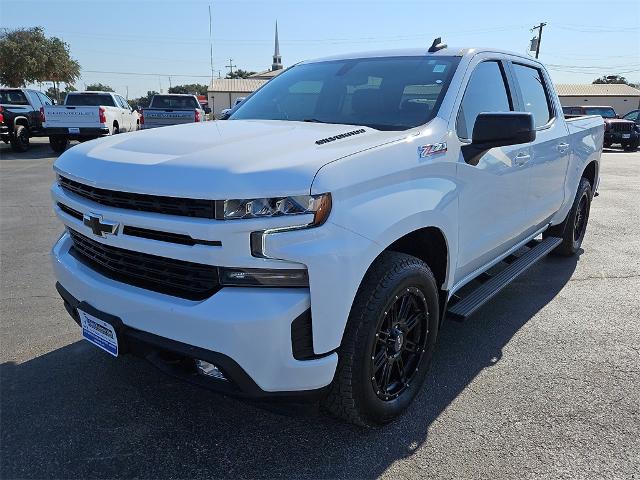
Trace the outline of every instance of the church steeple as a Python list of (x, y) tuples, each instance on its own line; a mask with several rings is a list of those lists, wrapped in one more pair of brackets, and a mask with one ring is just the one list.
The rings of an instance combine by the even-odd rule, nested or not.
[(275, 31), (275, 40), (273, 60), (271, 70), (274, 71), (283, 69), (279, 48), (278, 29), (277, 22), (276, 20)]

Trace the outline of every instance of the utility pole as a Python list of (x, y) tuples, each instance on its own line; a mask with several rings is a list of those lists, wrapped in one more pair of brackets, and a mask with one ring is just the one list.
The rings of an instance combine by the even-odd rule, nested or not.
[(211, 82), (213, 82), (214, 77), (213, 56), (212, 30), (212, 20), (211, 5), (209, 5), (209, 30), (210, 52), (210, 58), (211, 78)]
[(537, 29), (538, 31), (538, 39), (537, 43), (536, 48), (535, 58), (538, 59), (539, 55), (541, 40), (543, 27), (547, 25), (545, 22), (541, 22), (539, 25), (532, 27), (532, 31)]
[(230, 69), (230, 74), (232, 77), (233, 73), (233, 68), (238, 66), (232, 64), (232, 59), (229, 59), (230, 64), (225, 66)]

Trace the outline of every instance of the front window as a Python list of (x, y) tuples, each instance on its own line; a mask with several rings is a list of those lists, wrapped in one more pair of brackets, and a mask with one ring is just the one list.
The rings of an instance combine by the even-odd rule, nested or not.
[(585, 107), (585, 115), (598, 115), (604, 118), (616, 118), (616, 114), (614, 109), (610, 107)]
[(251, 119), (300, 121), (367, 126), (379, 130), (404, 130), (424, 124), (435, 116), (459, 61), (457, 57), (425, 56), (410, 57), (387, 57), (339, 60), (296, 65), (275, 78), (237, 107), (229, 120)]

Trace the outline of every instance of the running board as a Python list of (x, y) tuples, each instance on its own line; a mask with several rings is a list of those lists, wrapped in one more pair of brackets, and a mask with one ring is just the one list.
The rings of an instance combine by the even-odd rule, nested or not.
[[(516, 278), (549, 253), (562, 242), (562, 238), (552, 237), (548, 237), (535, 243), (533, 247), (521, 256), (514, 259), (506, 268), (495, 275), (490, 277), (477, 288), (461, 299), (450, 306), (447, 311), (447, 316), (454, 320), (464, 320), (470, 316), (483, 305), (491, 299)], [(504, 260), (509, 261), (509, 257)]]

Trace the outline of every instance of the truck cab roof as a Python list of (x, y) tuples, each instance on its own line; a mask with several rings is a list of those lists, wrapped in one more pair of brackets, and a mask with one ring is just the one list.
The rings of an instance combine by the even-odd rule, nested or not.
[(447, 57), (454, 56), (458, 57), (473, 56), (479, 53), (489, 52), (501, 55), (506, 55), (520, 57), (529, 61), (540, 63), (539, 61), (521, 53), (491, 48), (453, 47), (446, 47), (434, 52), (428, 52), (429, 47), (425, 46), (424, 48), (394, 49), (369, 51), (359, 52), (323, 57), (311, 60), (307, 60), (300, 62), (301, 64), (340, 60), (367, 58), (398, 57), (415, 57), (419, 56), (436, 57)]

